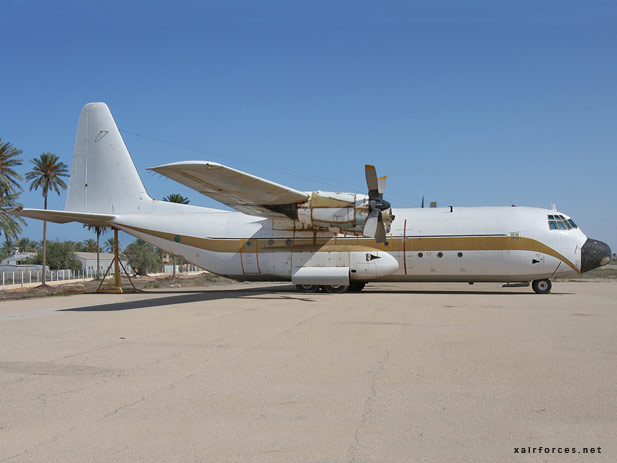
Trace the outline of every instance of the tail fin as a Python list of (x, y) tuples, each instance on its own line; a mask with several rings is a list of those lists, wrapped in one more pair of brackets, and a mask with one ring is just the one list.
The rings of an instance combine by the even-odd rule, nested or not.
[(132, 213), (137, 212), (145, 205), (152, 202), (145, 189), (108, 107), (104, 102), (86, 104), (82, 110), (78, 125), (73, 161), (72, 170), (66, 204), (67, 211), (107, 214)]

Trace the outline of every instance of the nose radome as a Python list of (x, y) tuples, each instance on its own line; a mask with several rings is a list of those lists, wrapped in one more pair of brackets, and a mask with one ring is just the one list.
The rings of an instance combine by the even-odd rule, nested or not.
[(610, 247), (605, 243), (600, 241), (588, 238), (581, 249), (581, 273), (600, 267), (609, 263), (611, 260), (612, 255)]

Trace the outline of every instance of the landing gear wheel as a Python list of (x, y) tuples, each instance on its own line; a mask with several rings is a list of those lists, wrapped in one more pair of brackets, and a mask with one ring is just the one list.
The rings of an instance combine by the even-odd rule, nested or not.
[(296, 285), (297, 290), (298, 292), (307, 293), (314, 293), (319, 291), (320, 287), (317, 285)]
[(349, 292), (359, 292), (363, 290), (366, 284), (365, 282), (354, 282), (356, 283), (351, 283), (349, 287)]
[(532, 283), (532, 287), (534, 291), (538, 294), (545, 294), (549, 293), (552, 287), (552, 285), (551, 281), (547, 279), (542, 279), (544, 280), (534, 280)]
[(325, 285), (327, 286), (323, 286), (323, 287), (327, 292), (332, 293), (343, 293), (348, 291), (350, 287), (346, 285)]

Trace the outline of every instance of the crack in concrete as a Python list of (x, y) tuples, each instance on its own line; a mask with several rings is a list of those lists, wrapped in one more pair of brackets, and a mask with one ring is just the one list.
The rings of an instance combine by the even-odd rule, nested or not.
[(386, 350), (383, 358), (379, 361), (377, 369), (373, 373), (369, 393), (364, 403), (364, 411), (360, 419), (360, 422), (355, 431), (353, 443), (349, 450), (350, 462), (354, 463), (356, 460), (360, 445), (360, 433), (363, 427), (364, 427), (373, 411), (377, 396), (376, 382), (378, 377), (384, 369), (390, 355), (390, 350)]

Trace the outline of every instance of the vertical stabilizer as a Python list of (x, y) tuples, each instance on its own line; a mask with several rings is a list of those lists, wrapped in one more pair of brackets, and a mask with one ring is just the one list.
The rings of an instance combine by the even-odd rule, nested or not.
[(72, 168), (66, 204), (66, 211), (114, 214), (139, 212), (147, 204), (152, 202), (145, 189), (108, 107), (104, 102), (88, 103), (83, 107), (78, 125)]

